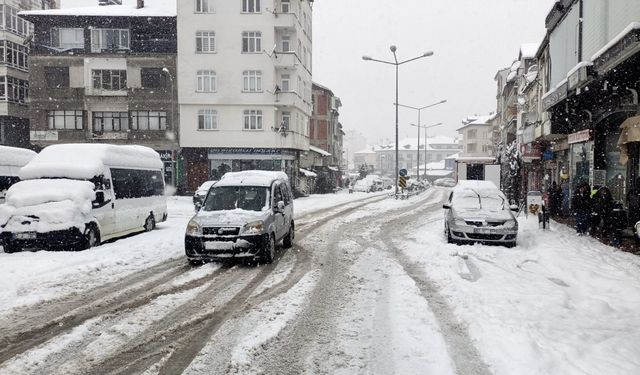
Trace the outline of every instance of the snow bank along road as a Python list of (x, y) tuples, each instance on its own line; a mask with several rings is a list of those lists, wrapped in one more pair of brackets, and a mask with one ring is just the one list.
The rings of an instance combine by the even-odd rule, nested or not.
[(534, 222), (523, 219), (517, 248), (449, 245), (444, 241), (441, 204), (447, 190), (434, 189), (405, 201), (388, 200), (378, 195), (331, 195), (296, 201), (297, 230), (294, 248), (280, 251), (274, 263), (266, 266), (208, 264), (191, 268), (183, 256), (183, 232), (192, 211), (188, 198), (171, 200), (170, 219), (156, 231), (126, 238), (80, 253), (51, 252), (0, 254), (0, 374), (215, 374), (219, 373), (276, 374), (640, 374), (640, 260), (585, 238), (576, 239), (571, 231), (561, 228), (541, 233)]

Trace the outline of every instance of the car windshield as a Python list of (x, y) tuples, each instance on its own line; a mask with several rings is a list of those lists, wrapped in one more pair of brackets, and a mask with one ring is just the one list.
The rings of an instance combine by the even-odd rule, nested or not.
[(268, 207), (268, 188), (264, 187), (246, 186), (225, 186), (223, 187), (216, 187), (212, 188), (203, 206), (203, 211), (219, 211), (241, 209), (251, 211), (261, 211)]
[(474, 190), (466, 190), (458, 196), (454, 197), (453, 204), (455, 208), (467, 210), (480, 210), (497, 211), (505, 209), (505, 199), (498, 193), (494, 193), (486, 191), (477, 192)]

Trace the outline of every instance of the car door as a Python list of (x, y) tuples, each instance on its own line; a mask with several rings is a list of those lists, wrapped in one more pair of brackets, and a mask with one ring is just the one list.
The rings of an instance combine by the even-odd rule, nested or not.
[[(273, 189), (273, 201), (274, 213), (274, 223), (275, 227), (276, 239), (279, 240), (285, 235), (285, 212), (281, 212), (280, 210), (277, 210), (278, 202), (283, 201), (284, 203), (284, 197), (282, 192), (281, 183), (275, 183)], [(286, 206), (285, 209), (286, 212)]]
[(100, 186), (96, 186), (96, 191), (101, 191), (104, 195), (104, 200), (100, 203), (93, 201), (92, 213), (99, 225), (100, 233), (101, 237), (104, 238), (113, 234), (115, 230), (115, 223), (114, 194), (110, 178), (106, 176), (102, 178)]

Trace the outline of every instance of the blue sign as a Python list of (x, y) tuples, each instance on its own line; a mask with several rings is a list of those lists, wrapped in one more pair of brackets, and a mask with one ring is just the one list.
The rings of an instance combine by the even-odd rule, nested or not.
[(408, 172), (406, 169), (401, 169), (399, 170), (399, 174), (402, 178), (403, 177), (407, 176)]

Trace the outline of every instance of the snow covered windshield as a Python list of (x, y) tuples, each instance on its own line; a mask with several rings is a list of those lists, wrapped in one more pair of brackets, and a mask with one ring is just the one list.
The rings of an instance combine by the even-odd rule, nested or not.
[(498, 193), (493, 194), (487, 191), (482, 191), (478, 193), (474, 191), (468, 190), (453, 199), (453, 206), (458, 209), (469, 210), (481, 210), (497, 211), (505, 209), (505, 199)]
[(214, 187), (211, 191), (206, 200), (203, 207), (203, 211), (218, 211), (240, 209), (251, 211), (261, 211), (268, 207), (268, 187), (242, 186), (222, 186), (220, 187)]

